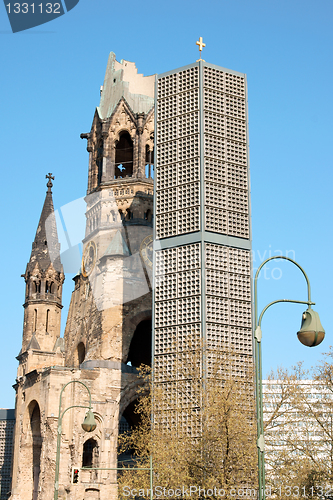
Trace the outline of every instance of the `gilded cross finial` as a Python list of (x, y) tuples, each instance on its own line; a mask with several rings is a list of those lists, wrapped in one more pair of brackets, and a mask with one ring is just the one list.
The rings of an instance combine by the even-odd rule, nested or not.
[(203, 38), (201, 37), (199, 37), (199, 41), (195, 42), (197, 43), (195, 44), (199, 46), (200, 59), (199, 60), (203, 59), (201, 58), (201, 54), (202, 50), (206, 45), (207, 44), (203, 43)]
[(46, 178), (49, 179), (47, 183), (48, 191), (49, 192), (51, 192), (51, 189), (53, 185), (52, 180), (54, 180), (54, 175), (53, 177), (51, 173), (50, 172), (47, 176), (46, 174)]

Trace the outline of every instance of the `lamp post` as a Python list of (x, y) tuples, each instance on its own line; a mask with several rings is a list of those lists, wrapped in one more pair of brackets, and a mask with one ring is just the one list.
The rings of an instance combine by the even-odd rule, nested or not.
[[(297, 335), (300, 342), (304, 345), (311, 347), (319, 345), (324, 338), (325, 332), (320, 322), (318, 313), (310, 307), (315, 304), (311, 300), (311, 292), (309, 279), (301, 266), (295, 260), (282, 256), (272, 256), (266, 260), (259, 266), (254, 279), (254, 336), (256, 340), (255, 347), (256, 402), (257, 420), (257, 437), (258, 459), (259, 485), (259, 500), (265, 500), (265, 473), (264, 450), (264, 436), (263, 413), (262, 386), (262, 364), (261, 341), (262, 337), (261, 324), (263, 316), (267, 309), (276, 303), (285, 302), (303, 304), (308, 304), (308, 309), (303, 313), (301, 327)], [(260, 271), (266, 263), (275, 259), (284, 259), (296, 265), (302, 272), (307, 282), (308, 300), (304, 301), (285, 299), (276, 300), (266, 305), (258, 317), (257, 290), (257, 282)]]
[[(59, 480), (60, 454), (60, 449), (62, 426), (62, 420), (64, 415), (69, 409), (74, 408), (88, 408), (88, 412), (87, 412), (83, 423), (81, 424), (83, 429), (87, 432), (91, 432), (96, 429), (96, 422), (92, 411), (91, 398), (91, 394), (89, 388), (82, 382), (78, 380), (73, 380), (65, 384), (60, 393), (58, 418), (57, 439), (56, 464), (55, 472), (54, 495), (54, 500), (58, 500)], [(87, 389), (89, 396), (89, 406), (79, 405), (72, 405), (67, 408), (61, 413), (62, 394), (65, 388), (72, 383), (78, 383), (82, 385)]]

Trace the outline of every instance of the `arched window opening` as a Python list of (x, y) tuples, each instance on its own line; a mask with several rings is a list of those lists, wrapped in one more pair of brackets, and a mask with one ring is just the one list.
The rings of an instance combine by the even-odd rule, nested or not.
[(114, 211), (112, 209), (110, 213), (111, 219), (112, 222), (116, 222), (116, 215)]
[[(136, 408), (138, 403), (137, 399), (136, 399), (130, 403), (129, 404), (125, 409), (120, 420), (120, 424), (123, 422), (124, 425), (124, 421), (125, 419), (126, 423), (124, 427), (126, 426), (128, 428), (125, 430), (129, 430), (139, 425), (140, 421), (140, 414), (136, 412)], [(122, 418), (124, 418), (124, 420), (122, 421)], [(120, 432), (120, 427), (119, 430)]]
[(123, 414), (119, 422), (119, 435), (120, 435), (129, 431), (130, 431), (130, 427), (131, 428), (129, 424)]
[(34, 327), (33, 332), (36, 332), (37, 328), (37, 309), (34, 309), (34, 325), (33, 323)]
[(129, 209), (127, 209), (126, 212), (126, 218), (124, 219), (129, 220), (133, 219), (133, 212)]
[[(129, 404), (125, 409), (120, 417), (118, 431), (119, 435), (120, 435), (126, 432), (129, 432), (140, 424), (140, 415), (136, 411), (136, 407), (139, 401), (135, 400)], [(130, 448), (118, 455), (118, 465), (125, 461), (128, 466), (128, 462), (131, 458), (134, 459), (134, 450)]]
[(145, 220), (148, 220), (146, 221), (151, 222), (152, 218), (152, 214), (150, 209), (149, 209), (145, 212), (144, 216)]
[(98, 143), (97, 154), (96, 165), (97, 163), (98, 180), (98, 184), (100, 184), (102, 179), (103, 159), (103, 140), (101, 139)]
[(120, 217), (122, 221), (123, 221), (125, 217), (123, 211), (121, 210), (119, 210)]
[(46, 294), (49, 293), (49, 283), (47, 280), (45, 283), (45, 292)]
[(146, 145), (146, 153), (145, 164), (146, 162), (145, 169), (145, 174), (146, 178), (153, 179), (153, 175), (154, 155), (154, 150), (150, 150), (148, 145)]
[(32, 500), (37, 500), (38, 493), (39, 487), (40, 463), (40, 459), (42, 443), (41, 433), (40, 416), (40, 411), (38, 403), (35, 401), (30, 409), (31, 414), (30, 419), (30, 429), (32, 437), (32, 471), (33, 489)]
[(130, 345), (128, 356), (126, 363), (131, 365), (135, 367), (139, 367), (142, 363), (146, 365), (151, 366), (152, 345), (152, 324), (151, 319), (147, 319), (140, 322), (135, 331)]
[(115, 159), (115, 178), (124, 178), (128, 176), (131, 177), (133, 174), (133, 143), (131, 138), (128, 132), (123, 132), (116, 146)]
[(46, 312), (46, 333), (48, 333), (49, 321), (49, 317), (50, 311), (49, 308)]
[(82, 467), (98, 467), (99, 450), (97, 442), (95, 439), (91, 438), (86, 441), (83, 446), (82, 463)]
[(40, 293), (40, 289), (41, 285), (40, 281), (36, 281), (38, 282), (35, 282), (36, 286), (36, 293)]
[(77, 352), (78, 362), (79, 366), (84, 361), (85, 357), (85, 346), (83, 342), (80, 342), (77, 347)]

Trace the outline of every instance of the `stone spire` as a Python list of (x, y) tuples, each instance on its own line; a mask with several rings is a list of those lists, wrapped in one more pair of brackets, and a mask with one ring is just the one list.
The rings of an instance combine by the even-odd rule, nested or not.
[(48, 179), (46, 196), (32, 247), (31, 255), (24, 276), (26, 284), (24, 323), (23, 334), (22, 353), (29, 349), (38, 349), (51, 352), (60, 335), (60, 312), (62, 308), (62, 287), (64, 280), (63, 268), (60, 259), (60, 246), (58, 239), (51, 188), (54, 178), (50, 173), (45, 177)]
[(60, 246), (58, 238), (54, 208), (51, 188), (53, 185), (52, 181), (54, 178), (50, 172), (46, 177), (48, 179), (46, 196), (37, 229), (34, 241), (32, 245), (32, 250), (29, 262), (27, 266), (27, 272), (30, 272), (34, 269), (37, 262), (40, 270), (46, 270), (52, 262), (53, 266), (58, 272), (64, 272), (60, 260)]

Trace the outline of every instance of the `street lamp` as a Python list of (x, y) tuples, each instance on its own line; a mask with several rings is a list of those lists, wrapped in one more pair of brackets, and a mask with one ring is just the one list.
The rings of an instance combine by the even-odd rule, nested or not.
[[(295, 261), (287, 257), (281, 256), (273, 256), (264, 261), (259, 267), (254, 278), (254, 328), (255, 326), (254, 336), (256, 340), (255, 349), (255, 364), (256, 386), (257, 435), (258, 458), (259, 480), (259, 500), (265, 500), (265, 473), (264, 450), (264, 436), (263, 413), (262, 386), (262, 365), (261, 342), (262, 337), (261, 324), (263, 315), (269, 307), (277, 303), (284, 302), (303, 304), (308, 304), (308, 309), (303, 313), (301, 327), (297, 334), (298, 338), (302, 344), (311, 347), (319, 345), (324, 338), (325, 332), (321, 324), (318, 313), (310, 307), (315, 304), (311, 300), (311, 293), (309, 280), (303, 268)], [(263, 309), (258, 320), (257, 287), (257, 282), (260, 271), (267, 262), (275, 259), (283, 259), (291, 262), (299, 268), (306, 279), (308, 292), (308, 301), (303, 301), (283, 299), (272, 301)]]
[[(65, 384), (60, 393), (58, 419), (57, 440), (56, 463), (55, 473), (54, 496), (54, 500), (58, 500), (59, 480), (60, 456), (60, 448), (62, 428), (62, 420), (64, 415), (69, 409), (74, 408), (88, 408), (88, 412), (87, 412), (83, 423), (81, 424), (83, 429), (87, 432), (91, 432), (96, 429), (97, 425), (92, 411), (91, 398), (91, 394), (89, 388), (82, 382), (78, 380), (73, 380)], [(78, 383), (82, 385), (87, 389), (89, 396), (89, 406), (77, 405), (72, 405), (67, 408), (61, 413), (62, 394), (65, 388), (72, 383)]]

